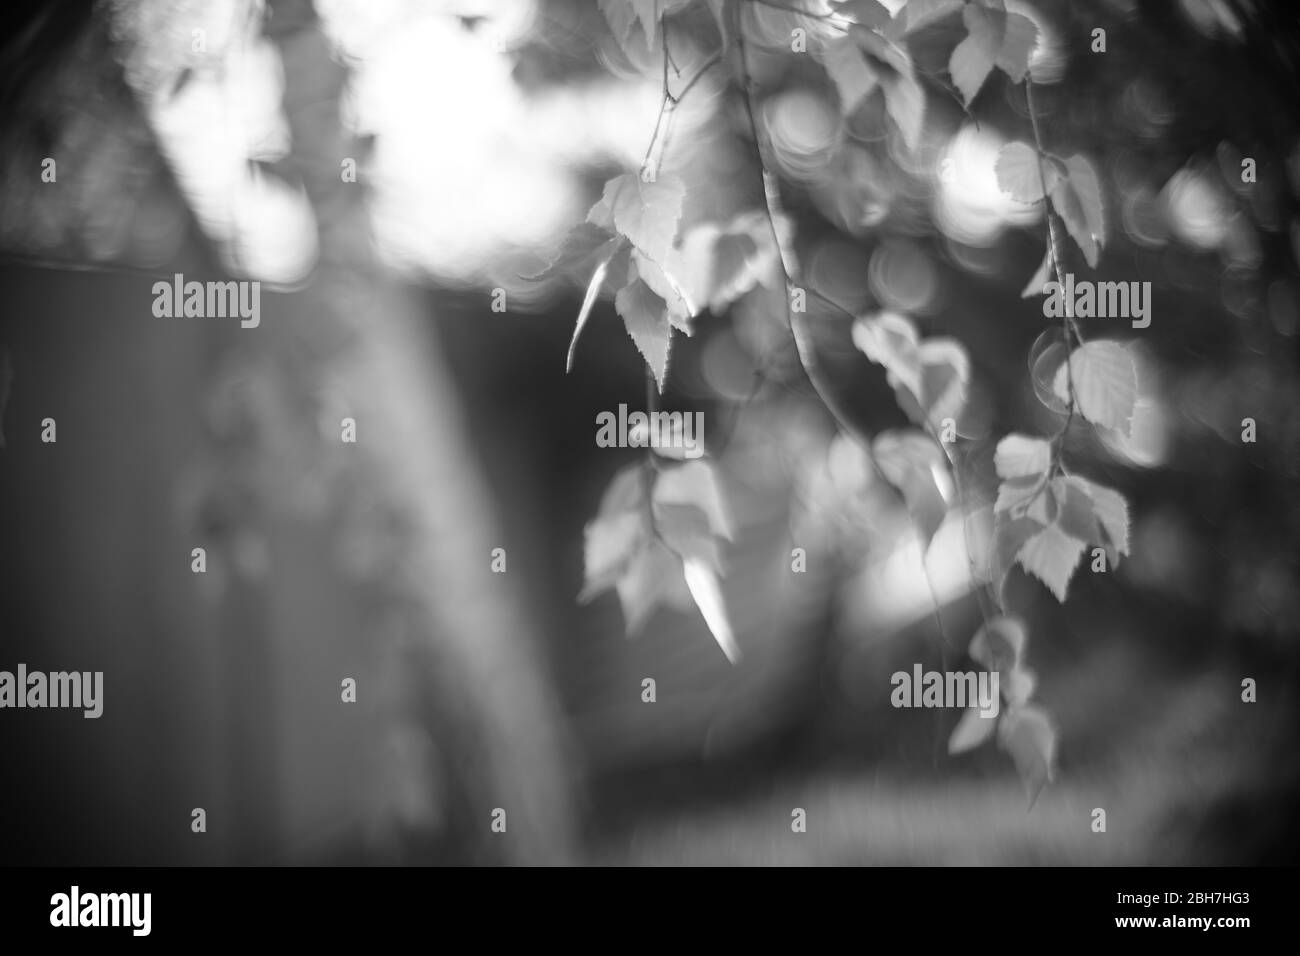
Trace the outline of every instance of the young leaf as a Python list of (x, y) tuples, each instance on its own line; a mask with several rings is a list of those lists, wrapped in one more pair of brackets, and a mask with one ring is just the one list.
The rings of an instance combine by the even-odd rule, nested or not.
[(642, 280), (633, 264), (629, 269), (629, 281), (615, 296), (615, 308), (624, 321), (626, 329), (650, 368), (661, 392), (665, 387), (671, 343), (672, 326), (668, 304)]
[(902, 493), (906, 505), (916, 527), (923, 550), (927, 547), (947, 514), (947, 505), (936, 481), (934, 470), (945, 466), (946, 460), (942, 452), (929, 437), (918, 431), (889, 430), (878, 435), (872, 445), (872, 453), (883, 476)]
[(694, 557), (685, 559), (683, 566), (684, 578), (688, 589), (705, 622), (727, 659), (734, 665), (740, 660), (741, 653), (731, 628), (717, 575), (707, 562)]
[(626, 173), (607, 181), (601, 199), (589, 213), (588, 220), (598, 225), (603, 223), (606, 208), (614, 229), (628, 238), (638, 250), (656, 262), (664, 262), (673, 246), (685, 194), (685, 186), (677, 176), (661, 175), (653, 182), (645, 182), (636, 174)]
[(972, 639), (969, 648), (970, 657), (989, 671), (1010, 672), (1018, 667), (1027, 640), (1023, 621), (1016, 617), (1003, 615), (993, 618), (979, 629)]
[(978, 707), (973, 706), (967, 708), (952, 733), (948, 745), (948, 754), (953, 755), (965, 752), (981, 745), (992, 735), (998, 722), (994, 716), (982, 716)]
[(1056, 504), (1056, 523), (1064, 533), (1087, 544), (1095, 544), (1102, 543), (1103, 533), (1095, 513), (1092, 500), (1082, 489), (1070, 482), (1067, 477), (1061, 476), (1052, 480), (1050, 491)]
[[(1000, 189), (1018, 202), (1031, 203), (1039, 201), (1062, 181), (1061, 174), (1055, 162), (1045, 158), (1040, 168), (1039, 156), (1034, 148), (1022, 142), (1011, 142), (1000, 148), (995, 164), (995, 171)], [(1047, 179), (1045, 187), (1043, 178), (1045, 174)]]
[(1017, 667), (1001, 673), (1000, 686), (1000, 692), (1012, 708), (1021, 707), (1027, 703), (1032, 696), (1036, 686), (1036, 678), (1033, 672), (1026, 669)]
[(1069, 536), (1057, 524), (1049, 524), (1026, 542), (1017, 554), (1016, 558), (1025, 570), (1043, 582), (1062, 604), (1065, 600), (1070, 580), (1085, 547), (1085, 542)]
[(1046, 472), (1052, 462), (1051, 445), (1049, 441), (1018, 434), (1012, 434), (1005, 437), (999, 442), (995, 451), (994, 461), (996, 473), (1000, 478), (1007, 479), (1029, 476), (1039, 477)]
[(1095, 340), (1084, 344), (1070, 354), (1068, 369), (1064, 362), (1057, 372), (1053, 384), (1054, 393), (1063, 402), (1069, 402), (1069, 390), (1072, 383), (1079, 412), (1089, 421), (1102, 427), (1118, 429), (1125, 434), (1129, 433), (1137, 396), (1137, 380), (1136, 367), (1129, 351), (1120, 343), (1109, 340)]
[(1054, 778), (1057, 734), (1046, 713), (1037, 707), (1030, 705), (1008, 710), (1001, 719), (998, 732), (999, 745), (1010, 754), (1031, 799), (1031, 805), (1046, 784)]
[(633, 249), (631, 256), (631, 265), (638, 277), (657, 295), (664, 301), (666, 317), (672, 326), (688, 335), (693, 335), (694, 330), (690, 323), (695, 311), (686, 293), (674, 278), (654, 261)]

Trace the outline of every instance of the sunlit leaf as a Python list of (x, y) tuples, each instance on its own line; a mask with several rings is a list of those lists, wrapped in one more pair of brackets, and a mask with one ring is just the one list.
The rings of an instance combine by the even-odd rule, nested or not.
[(644, 282), (633, 265), (629, 271), (629, 282), (615, 295), (615, 308), (624, 321), (626, 329), (650, 368), (661, 393), (665, 386), (670, 352), (672, 327), (668, 303)]
[(954, 84), (961, 93), (967, 107), (973, 101), (994, 66), (1001, 44), (1001, 24), (995, 19), (997, 12), (987, 10), (975, 3), (968, 3), (963, 8), (963, 20), (968, 31), (967, 35), (953, 50), (949, 63), (949, 71)]
[(628, 636), (633, 636), (641, 632), (656, 606), (664, 605), (688, 611), (695, 603), (685, 582), (682, 559), (659, 541), (651, 540), (635, 554), (617, 583), (616, 587), (624, 614)]
[(588, 221), (602, 227), (607, 219), (614, 230), (625, 236), (642, 253), (658, 263), (666, 259), (675, 239), (686, 188), (678, 177), (664, 174), (652, 182), (645, 182), (637, 174), (625, 173), (606, 182), (602, 197), (589, 212)]
[(1003, 438), (997, 445), (994, 458), (995, 470), (999, 477), (1005, 479), (1029, 476), (1039, 476), (1046, 472), (1052, 461), (1051, 443), (1042, 439), (1019, 434), (1012, 434)]
[(1068, 232), (1082, 251), (1089, 266), (1096, 267), (1105, 236), (1103, 204), (1099, 180), (1091, 164), (1084, 157), (1075, 155), (1066, 160), (1067, 175), (1056, 182), (1050, 189), (1053, 206), (1061, 217)]
[(733, 634), (718, 577), (713, 568), (706, 562), (697, 558), (687, 558), (683, 565), (684, 576), (687, 587), (710, 631), (726, 657), (734, 665), (740, 660), (741, 652)]
[(1126, 347), (1112, 340), (1095, 340), (1084, 344), (1071, 353), (1067, 365), (1063, 363), (1053, 382), (1053, 391), (1062, 402), (1068, 402), (1072, 384), (1078, 410), (1089, 422), (1129, 434), (1137, 397), (1137, 372), (1132, 356)]
[(1016, 555), (1017, 560), (1025, 570), (1043, 582), (1061, 603), (1065, 602), (1070, 580), (1085, 548), (1085, 542), (1067, 535), (1057, 524), (1049, 524), (1027, 541)]
[(1072, 487), (1082, 492), (1091, 501), (1092, 511), (1100, 526), (1103, 540), (1091, 542), (1107, 547), (1112, 564), (1117, 563), (1118, 555), (1129, 555), (1129, 511), (1127, 501), (1120, 492), (1095, 483), (1075, 474), (1065, 479)]
[(1003, 604), (1003, 595), (1006, 579), (1015, 563), (1017, 555), (1027, 542), (1043, 529), (1043, 524), (1029, 517), (1012, 517), (1008, 513), (995, 516), (993, 546), (989, 564), (989, 581), (1000, 604)]
[(1051, 255), (1049, 250), (1045, 255), (1039, 267), (1030, 279), (1021, 293), (1021, 298), (1026, 298), (1036, 295), (1044, 295), (1044, 287), (1051, 279)]

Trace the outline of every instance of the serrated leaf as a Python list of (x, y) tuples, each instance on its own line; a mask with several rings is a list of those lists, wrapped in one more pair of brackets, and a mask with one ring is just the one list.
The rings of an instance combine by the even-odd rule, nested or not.
[(555, 275), (572, 276), (589, 276), (598, 263), (609, 258), (613, 251), (622, 240), (594, 223), (584, 221), (573, 228), (563, 241), (555, 257), (542, 269), (537, 272), (520, 276), (526, 281), (541, 281)]
[(1051, 189), (1052, 204), (1062, 219), (1068, 232), (1082, 251), (1089, 266), (1095, 268), (1099, 260), (1099, 253), (1105, 239), (1104, 214), (1100, 184), (1094, 168), (1084, 157), (1075, 155), (1066, 160), (1067, 175), (1059, 180)]
[(629, 282), (615, 295), (615, 307), (632, 339), (653, 373), (660, 392), (665, 388), (670, 351), (672, 327), (667, 303), (645, 283), (637, 273), (635, 267), (629, 269)]
[(889, 430), (878, 435), (872, 444), (872, 454), (881, 473), (887, 481), (901, 492), (921, 541), (922, 549), (926, 549), (946, 516), (947, 506), (936, 480), (934, 470), (946, 466), (946, 456), (929, 437), (918, 431)]
[(1011, 756), (1032, 803), (1045, 785), (1053, 779), (1055, 768), (1057, 737), (1055, 729), (1044, 711), (1032, 705), (1009, 709), (1002, 717), (998, 731), (999, 745)]
[(993, 618), (980, 628), (971, 640), (969, 651), (970, 657), (989, 671), (1010, 672), (1018, 667), (1027, 640), (1024, 622), (1015, 616), (1004, 615)]
[(1019, 434), (1009, 434), (998, 443), (995, 451), (994, 462), (996, 473), (1000, 478), (1007, 479), (1028, 476), (1038, 477), (1045, 473), (1050, 466), (1052, 458), (1051, 443), (1042, 439)]
[(1014, 82), (1020, 82), (1028, 71), (1030, 58), (1037, 41), (1037, 28), (1033, 21), (1023, 15), (1007, 12), (1000, 49), (996, 59), (996, 66), (1006, 74)]
[(980, 708), (972, 706), (966, 709), (950, 736), (947, 753), (954, 755), (976, 748), (992, 736), (998, 723), (996, 716), (981, 717)]
[(1109, 552), (1112, 565), (1117, 564), (1117, 555), (1129, 555), (1129, 511), (1127, 501), (1121, 493), (1113, 489), (1102, 486), (1076, 475), (1071, 475), (1066, 480), (1088, 497), (1092, 504), (1092, 511), (1103, 534), (1103, 540), (1095, 542), (1106, 547)]
[(964, 5), (962, 12), (968, 34), (953, 50), (949, 63), (949, 71), (954, 84), (962, 95), (965, 105), (969, 107), (993, 68), (1001, 45), (1001, 31), (999, 23), (994, 19), (997, 11), (989, 11), (975, 3)]
[(1089, 421), (1103, 427), (1117, 429), (1128, 435), (1137, 398), (1137, 376), (1135, 362), (1126, 347), (1112, 340), (1095, 340), (1083, 344), (1071, 353), (1067, 365), (1063, 362), (1053, 382), (1053, 391), (1062, 402), (1068, 402), (1072, 383), (1078, 411)]
[(1049, 250), (1045, 255), (1039, 267), (1030, 279), (1021, 293), (1021, 298), (1027, 298), (1031, 296), (1044, 294), (1044, 286), (1051, 280), (1051, 255)]
[(995, 517), (993, 547), (989, 562), (989, 580), (1000, 605), (1004, 603), (1003, 593), (1006, 579), (1015, 563), (1016, 556), (1028, 540), (1040, 532), (1044, 526), (1030, 517), (1014, 517), (1004, 514)]
[(653, 497), (654, 505), (690, 505), (700, 509), (707, 517), (710, 530), (715, 534), (730, 539), (733, 535), (733, 526), (714, 466), (708, 460), (695, 460), (676, 467), (664, 469), (655, 483)]
[(708, 563), (697, 558), (687, 558), (683, 563), (684, 578), (688, 589), (709, 629), (724, 654), (733, 665), (741, 659), (741, 652), (731, 628), (718, 576)]
[[(1056, 165), (1046, 160), (1040, 165), (1038, 154), (1034, 148), (1022, 142), (1012, 142), (1005, 145), (999, 150), (995, 164), (995, 171), (1000, 189), (1018, 202), (1031, 203), (1039, 201), (1062, 180)], [(1044, 174), (1047, 181), (1044, 187)]]
[(1026, 542), (1017, 554), (1016, 559), (1027, 572), (1035, 576), (1047, 586), (1060, 603), (1065, 603), (1069, 583), (1086, 543), (1070, 536), (1054, 523), (1045, 527)]
[(1054, 478), (1051, 485), (1051, 492), (1056, 502), (1056, 522), (1063, 532), (1088, 544), (1102, 544), (1103, 533), (1097, 518), (1094, 513), (1094, 505), (1090, 496), (1065, 476)]
[(589, 212), (588, 221), (603, 226), (606, 209), (613, 229), (626, 237), (642, 253), (656, 262), (666, 261), (675, 239), (686, 188), (678, 177), (664, 174), (652, 182), (645, 182), (637, 174), (625, 173), (606, 182), (602, 197)]
[(671, 325), (689, 336), (694, 334), (694, 329), (690, 322), (695, 310), (686, 293), (676, 279), (654, 261), (637, 251), (633, 250), (630, 264), (636, 275), (657, 295), (664, 301), (666, 317)]

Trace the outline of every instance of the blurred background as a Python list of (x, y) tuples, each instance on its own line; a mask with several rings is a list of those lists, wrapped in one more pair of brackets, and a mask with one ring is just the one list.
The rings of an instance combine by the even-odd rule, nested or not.
[[(579, 0), (10, 1), (0, 15), (0, 669), (104, 671), (104, 717), (30, 710), (0, 712), (5, 864), (455, 863), (1232, 864), (1296, 861), (1300, 661), (1300, 348), (1300, 23), (1285, 3), (1006, 0), (1040, 30), (1031, 65), (1044, 140), (1059, 155), (1086, 154), (1101, 174), (1108, 223), (1099, 279), (1153, 283), (1152, 325), (1081, 319), (1085, 334), (1133, 341), (1141, 394), (1132, 436), (1111, 439), (1078, 427), (1065, 443), (1073, 467), (1130, 498), (1133, 554), (1111, 574), (1078, 573), (1065, 605), (1015, 570), (1007, 603), (1026, 620), (1040, 701), (1059, 725), (1059, 775), (1031, 807), (1008, 755), (991, 747), (947, 756), (955, 712), (891, 709), (889, 675), (899, 668), (961, 666), (979, 618), (961, 516), (978, 528), (996, 493), (992, 449), (1009, 430), (1050, 435), (1059, 422), (1036, 398), (1026, 362), (1046, 326), (1039, 297), (1020, 298), (1044, 253), (1043, 214), (1002, 194), (992, 166), (1001, 144), (1030, 137), (1023, 87), (993, 79), (969, 114), (943, 78), (961, 17), (934, 22), (911, 41), (928, 92), (923, 143), (906, 150), (877, 98), (845, 120), (817, 59), (790, 55), (791, 30), (826, 31), (826, 21), (742, 0), (751, 69), (808, 282), (842, 310), (810, 300), (818, 352), (843, 404), (868, 432), (904, 423), (883, 373), (851, 344), (851, 315), (893, 311), (967, 346), (975, 370), (963, 418), (964, 492), (924, 560), (905, 516), (842, 437), (803, 374), (786, 329), (784, 290), (774, 273), (676, 339), (664, 408), (700, 411), (738, 531), (726, 553), (725, 604), (745, 659), (733, 668), (698, 614), (662, 608), (632, 641), (612, 593), (581, 606), (583, 532), (613, 474), (645, 453), (595, 446), (596, 414), (645, 404), (644, 366), (607, 297), (598, 304), (568, 376), (563, 361), (587, 275), (531, 281), (614, 175), (642, 165), (661, 104), (661, 38), (622, 44), (598, 4)], [(709, 65), (722, 40), (707, 4), (668, 0), (674, 84), (704, 70), (656, 142), (655, 164), (687, 182), (682, 242), (762, 208), (759, 174), (742, 96), (725, 64)], [(173, 277), (261, 281), (261, 322), (153, 316), (153, 282)], [(790, 573), (791, 548), (808, 551), (808, 574)], [(357, 443), (339, 442), (343, 417), (356, 419)], [(1107, 833), (1090, 832), (1094, 807), (1107, 809)], [(1241, 702), (1244, 677), (1258, 681), (1258, 703)], [(791, 832), (792, 809), (807, 810), (807, 833)], [(57, 443), (41, 442), (42, 419), (56, 419)], [(207, 550), (207, 572), (191, 572), (194, 547)], [(357, 680), (356, 704), (339, 700), (346, 677)], [(508, 813), (506, 834), (490, 831), (495, 807)]]

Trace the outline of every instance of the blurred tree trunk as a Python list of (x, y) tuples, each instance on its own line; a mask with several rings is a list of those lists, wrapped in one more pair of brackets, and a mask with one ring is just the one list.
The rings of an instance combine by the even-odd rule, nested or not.
[[(30, 300), (47, 300), (58, 321), (0, 327), (15, 356), (14, 399), (5, 423), (17, 434), (5, 454), (4, 527), (32, 551), (2, 561), (24, 587), (3, 609), (22, 622), (31, 646), (64, 645), (59, 666), (78, 667), (106, 628), (135, 637), (104, 650), (115, 723), (106, 722), (98, 744), (143, 770), (147, 812), (107, 808), (85, 828), (122, 826), (153, 834), (132, 861), (223, 859), (230, 862), (564, 862), (569, 850), (568, 773), (540, 643), (513, 563), (503, 575), (490, 572), (491, 551), (503, 540), (474, 458), (470, 424), (452, 387), (420, 297), (382, 272), (370, 251), (362, 189), (339, 178), (339, 157), (355, 154), (339, 123), (343, 76), (308, 3), (275, 4), (268, 24), (284, 62), (284, 108), (294, 139), (287, 169), (307, 192), (319, 225), (321, 262), (310, 285), (289, 295), (264, 295), (259, 329), (150, 316), (152, 275), (82, 280), (76, 288), (96, 297), (115, 334), (66, 337), (91, 318), (47, 291), (58, 271), (9, 273)], [(4, 248), (12, 254), (129, 264), (146, 203), (180, 223), (175, 255), (155, 271), (223, 279), (112, 58), (105, 19), (63, 16), (72, 5), (54, 5), (5, 57), (4, 72), (30, 71), (26, 80), (5, 83)], [(105, 206), (128, 218), (125, 239), (92, 247), (86, 237)], [(98, 470), (152, 493), (105, 495), (86, 509), (87, 477)], [(68, 509), (84, 523), (61, 533), (40, 533), (38, 521), (15, 511), (26, 499), (37, 513)], [(42, 407), (62, 407), (58, 452), (36, 440)], [(51, 607), (48, 567), (60, 561), (75, 609)], [(104, 578), (107, 555), (93, 540), (137, 556), (109, 574), (119, 590), (83, 585)], [(42, 155), (58, 156), (61, 184), (43, 191), (37, 185)], [(189, 838), (189, 810), (209, 808), (209, 844)], [(124, 606), (120, 588), (139, 593), (147, 581), (164, 595), (146, 606)], [(156, 4), (121, 4), (114, 15), (181, 16)], [(190, 548), (202, 545), (210, 552), (207, 576), (189, 575)], [(357, 421), (357, 444), (341, 442), (341, 418)], [(357, 680), (357, 704), (341, 702), (341, 680)], [(100, 837), (102, 862), (121, 862), (120, 852)], [(507, 812), (506, 834), (490, 830), (496, 807)], [(125, 44), (152, 36), (115, 24)], [(199, 733), (167, 738), (157, 721)], [(87, 443), (85, 435), (116, 432), (121, 441)], [(131, 785), (110, 772), (106, 789)]]

